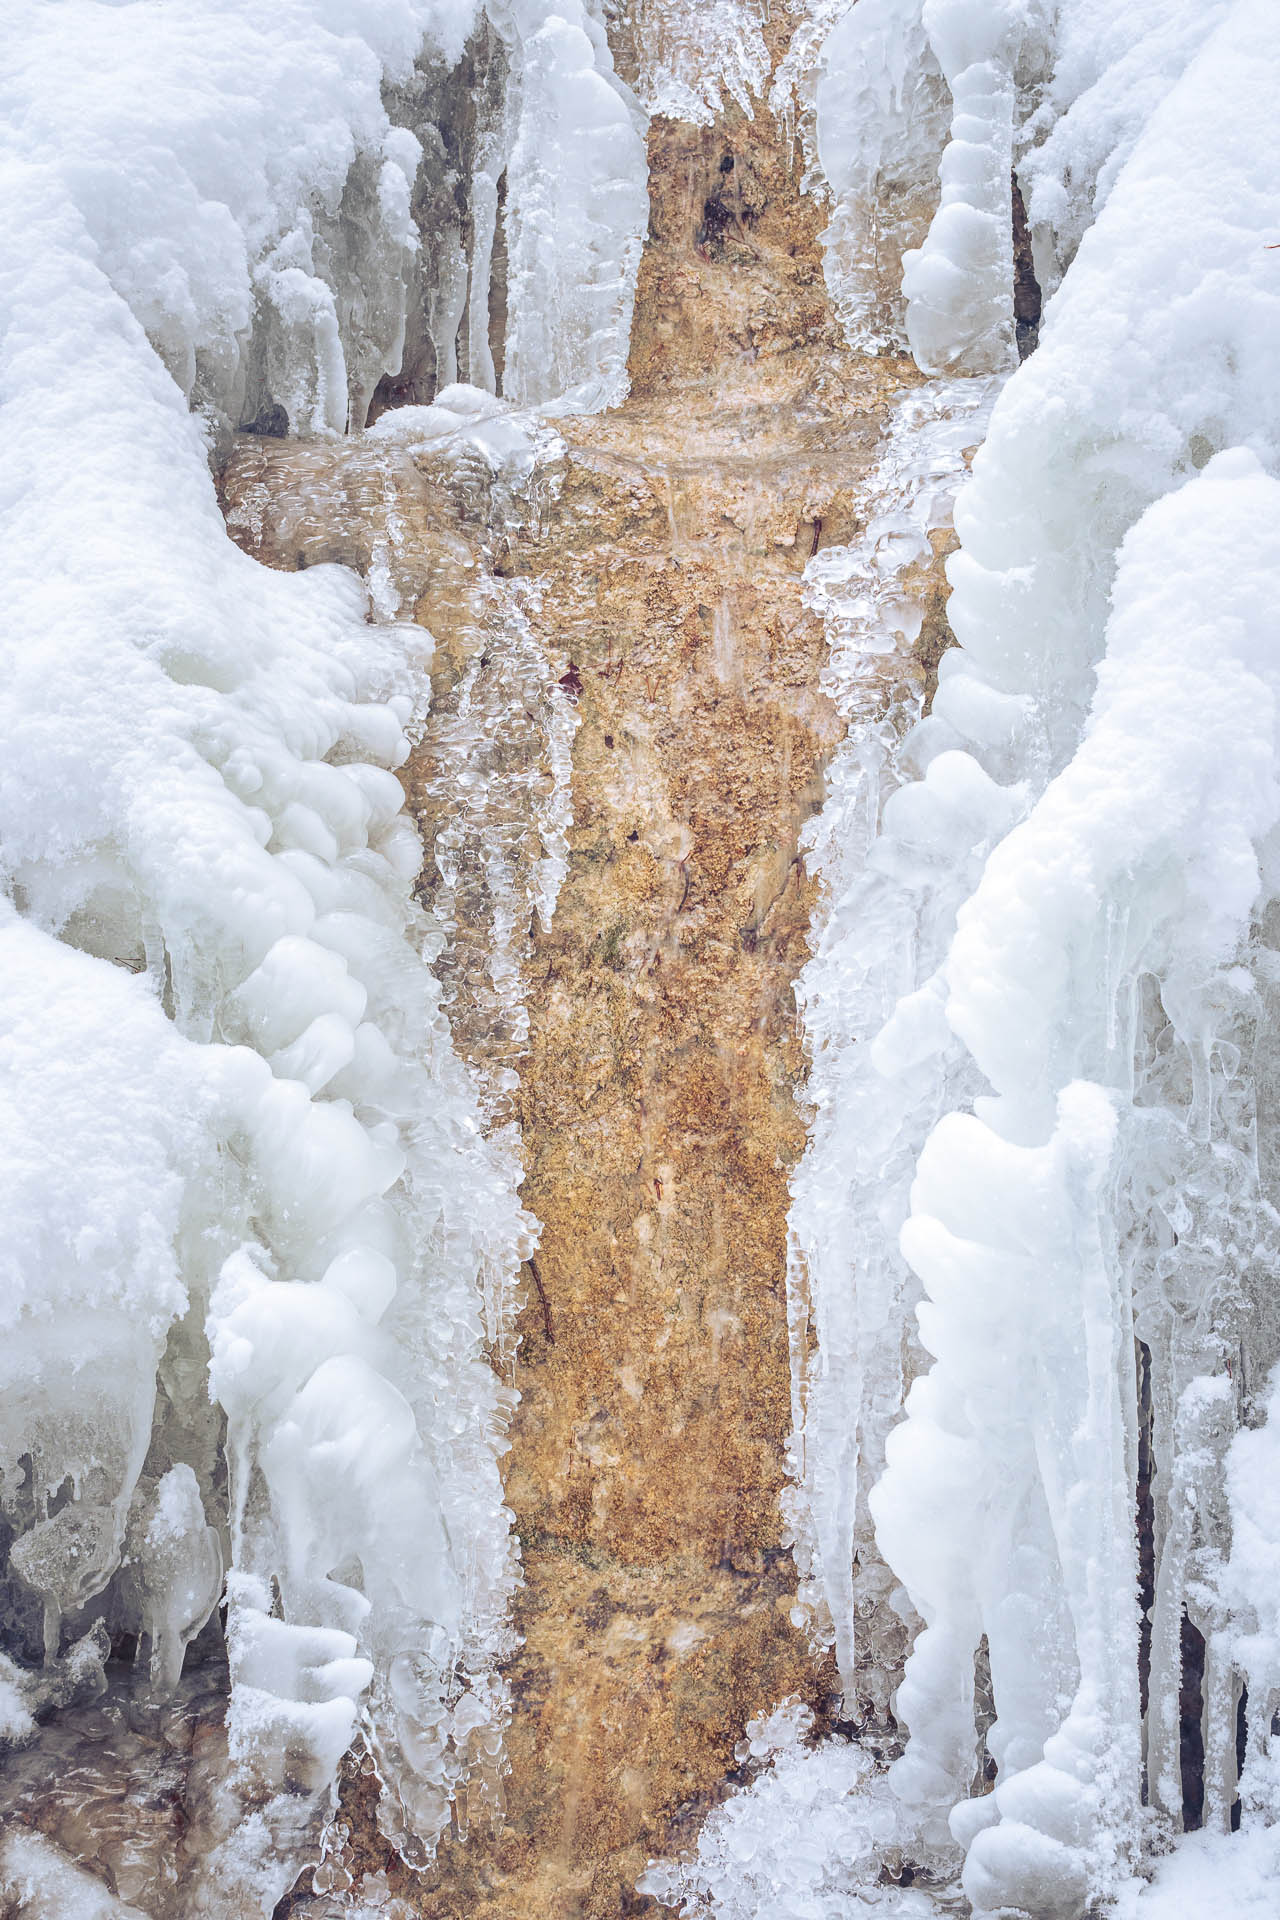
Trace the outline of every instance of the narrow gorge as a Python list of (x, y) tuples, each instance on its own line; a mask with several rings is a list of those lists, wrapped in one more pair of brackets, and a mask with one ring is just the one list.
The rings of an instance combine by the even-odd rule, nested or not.
[(1280, 1292), (1280, 722), (1279, 35), (1260, 0), (458, 0), (15, 0), (3, 60), (0, 563), (12, 637), (0, 701), (0, 1920), (1271, 1920), (1280, 1908)]

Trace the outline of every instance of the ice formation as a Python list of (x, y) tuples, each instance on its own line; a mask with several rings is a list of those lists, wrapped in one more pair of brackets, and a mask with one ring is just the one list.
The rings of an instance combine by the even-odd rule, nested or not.
[(517, 49), (508, 131), (506, 223), (508, 319), (503, 394), (518, 403), (595, 408), (623, 398), (635, 283), (648, 215), (643, 110), (616, 77), (602, 24), (584, 0), (489, 0), (489, 15)]
[(47, 1920), (56, 1913), (59, 1920), (145, 1920), (139, 1909), (114, 1897), (98, 1880), (69, 1863), (53, 1846), (36, 1835), (14, 1832), (0, 1844), (0, 1885), (5, 1891), (14, 1920)]
[(762, 28), (768, 14), (768, 0), (704, 0), (696, 7), (678, 4), (678, 0), (635, 0), (619, 8), (619, 26), (631, 53), (638, 91), (650, 113), (699, 125), (710, 125), (730, 98), (749, 115), (769, 80), (770, 62)]
[[(397, 621), (344, 569), (270, 573), (227, 540), (208, 465), (230, 428), (329, 435), (362, 426), (377, 393), (403, 371), (409, 313), (435, 313), (433, 389), (459, 342), (487, 341), (500, 177), (508, 268), (500, 339), (509, 391), (557, 406), (595, 405), (620, 390), (645, 201), (642, 113), (615, 77), (597, 16), (580, 2), (395, 0), (351, 14), (322, 0), (144, 9), (73, 0), (19, 6), (5, 38), (3, 423), (6, 463), (0, 527), (9, 600), (0, 782), (6, 1186), (0, 1433), (4, 1737), (23, 1741), (46, 1706), (101, 1690), (107, 1647), (135, 1640), (159, 1696), (225, 1597), (232, 1761), (221, 1833), (180, 1911), (272, 1911), (357, 1730), (383, 1783), (382, 1825), (410, 1861), (426, 1859), (456, 1797), (477, 1807), (499, 1794), (505, 1698), (497, 1670), (516, 1565), (498, 1469), (512, 1394), (489, 1362), (503, 1353), (516, 1269), (531, 1245), (509, 1144), (486, 1137), (477, 1089), (457, 1057), (429, 961), (440, 940), (410, 898), (422, 853), (395, 774), (423, 700), (431, 637)], [(413, 213), (436, 188), (448, 118), (392, 125), (447, 92), (467, 59), (501, 81), (471, 182), (470, 327), (447, 234), (420, 239)], [(14, 1886), (62, 1871), (33, 1853), (6, 1869)], [(493, 389), (499, 370), (473, 349), (471, 376)]]
[[(705, 1819), (692, 1860), (652, 1865), (639, 1887), (683, 1913), (712, 1911), (722, 1920), (844, 1920), (864, 1905), (858, 1897), (894, 1857), (897, 1825), (895, 1802), (868, 1748), (852, 1740), (832, 1739), (815, 1753), (803, 1744), (812, 1730), (812, 1713), (795, 1701), (783, 1701), (774, 1712), (749, 1723), (738, 1749), (738, 1761), (757, 1776), (750, 1790), (731, 1797)], [(938, 1910), (925, 1893), (877, 1885), (875, 1912), (885, 1920), (929, 1920)]]
[(947, 126), (948, 93), (920, 16), (920, 0), (860, 0), (856, 8), (847, 8), (821, 47), (816, 85), (816, 144), (821, 180), (831, 198), (832, 218), (824, 238), (826, 277), (832, 300), (851, 343), (875, 352), (905, 345), (900, 288), (904, 253), (923, 236), (937, 199), (937, 165)]
[[(1264, 0), (1201, 7), (862, 0), (827, 37), (818, 66), (818, 152), (834, 202), (827, 273), (855, 343), (910, 346), (933, 381), (900, 403), (868, 493), (866, 537), (811, 561), (807, 588), (833, 640), (829, 687), (851, 724), (810, 842), (825, 901), (801, 996), (812, 1056), (813, 1139), (793, 1186), (794, 1526), (804, 1615), (837, 1649), (849, 1713), (893, 1764), (853, 1781), (839, 1744), (782, 1756), (707, 1824), (695, 1861), (655, 1871), (686, 1911), (825, 1916), (880, 1897), (908, 1861), (915, 1890), (1037, 1920), (1265, 1912), (1274, 1906), (1277, 1706), (1273, 1370), (1279, 1357), (1274, 1095), (1280, 396), (1271, 349), (1280, 315), (1275, 22)], [(910, 658), (920, 614), (910, 588), (997, 392), (986, 437), (956, 502), (949, 652), (925, 717)], [(1038, 350), (1013, 376), (1013, 170), (1047, 304)], [(836, 1808), (825, 1858), (806, 1852)], [(903, 218), (882, 228), (885, 189)]]
[[(973, 860), (937, 866), (929, 900), (901, 884), (890, 849), (878, 842), (882, 810), (909, 775), (902, 737), (919, 722), (926, 688), (910, 657), (922, 622), (909, 571), (931, 557), (930, 530), (947, 525), (966, 452), (982, 438), (993, 395), (990, 383), (970, 380), (926, 387), (899, 405), (866, 499), (866, 529), (856, 546), (827, 548), (806, 573), (809, 602), (825, 621), (830, 649), (826, 685), (850, 730), (827, 772), (827, 803), (809, 830), (807, 856), (822, 877), (825, 925), (797, 989), (813, 1061), (806, 1094), (814, 1113), (806, 1156), (793, 1178), (790, 1261), (795, 1493), (789, 1500), (803, 1608), (814, 1610), (822, 1632), (835, 1638), (850, 1717), (880, 1729), (890, 1724), (890, 1699), (912, 1617), (906, 1595), (875, 1556), (866, 1493), (882, 1468), (886, 1434), (900, 1412), (905, 1364), (903, 1274), (896, 1247), (914, 1167), (913, 1147), (942, 1109), (937, 1075), (924, 1065), (889, 1082), (875, 1069), (870, 1045), (897, 1004), (944, 956), (959, 902), (979, 870)], [(927, 993), (917, 1004), (915, 1025), (926, 1033), (935, 1008)]]
[[(867, 495), (865, 537), (811, 561), (806, 586), (833, 642), (827, 688), (851, 727), (810, 840), (823, 916), (802, 988), (816, 1122), (794, 1189), (791, 1272), (797, 1616), (832, 1643), (863, 1743), (818, 1746), (789, 1705), (746, 1733), (754, 1784), (707, 1820), (694, 1860), (652, 1870), (651, 1891), (735, 1919), (829, 1920), (866, 1900), (906, 1920), (948, 1904), (1045, 1920), (1273, 1912), (1280, 1810), (1276, 1025), (1280, 1012), (1278, 703), (1280, 59), (1271, 0), (815, 0), (775, 78), (775, 105), (812, 101), (831, 293), (855, 345), (912, 351), (929, 380), (899, 405)], [(536, 431), (495, 399), (566, 412), (619, 398), (646, 207), (642, 107), (616, 74), (595, 0), (288, 0), (149, 7), (25, 0), (5, 35), (1, 535), (11, 617), (0, 711), (5, 1214), (0, 1371), (0, 1738), (20, 1747), (49, 1708), (101, 1694), (109, 1652), (131, 1643), (158, 1698), (225, 1601), (230, 1759), (211, 1850), (174, 1912), (271, 1911), (325, 1815), (340, 1758), (359, 1735), (394, 1845), (421, 1864), (447, 1820), (500, 1794), (506, 1608), (517, 1568), (497, 1469), (512, 1395), (495, 1370), (530, 1233), (501, 1116), (508, 1062), (477, 1081), (459, 1061), (437, 970), (468, 863), (486, 853), (493, 997), (506, 1008), (522, 932), (510, 902), (548, 917), (564, 866), (571, 703), (521, 641), (519, 591), (507, 592), (508, 679), (551, 757), (537, 866), (517, 873), (508, 830), (530, 796), (498, 759), (478, 768), (467, 685), (440, 778), (476, 774), (443, 838), (439, 925), (412, 905), (421, 852), (395, 775), (422, 704), (430, 637), (404, 623), (390, 547), (364, 585), (338, 567), (271, 574), (227, 541), (208, 466), (231, 432), (444, 440), (492, 470), (527, 457)], [(763, 13), (748, 0), (642, 8), (629, 25), (644, 106), (707, 123), (726, 96), (748, 109), (769, 80)], [(131, 1912), (35, 1835), (0, 1847), (0, 1891), (17, 1914)], [(913, 583), (956, 499), (951, 627), (934, 695), (913, 665)], [(1015, 372), (1019, 284), (1048, 295), (1038, 351)]]

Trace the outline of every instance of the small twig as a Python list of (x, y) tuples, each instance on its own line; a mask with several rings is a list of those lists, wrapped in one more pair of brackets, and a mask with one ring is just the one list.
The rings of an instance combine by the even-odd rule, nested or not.
[(525, 1263), (529, 1270), (541, 1305), (544, 1333), (548, 1344), (555, 1344), (550, 1305), (540, 1274), (536, 1260), (529, 1258)]

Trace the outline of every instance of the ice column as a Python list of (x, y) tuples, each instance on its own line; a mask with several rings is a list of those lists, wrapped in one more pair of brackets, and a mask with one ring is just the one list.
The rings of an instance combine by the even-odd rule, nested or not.
[(635, 282), (649, 213), (643, 111), (615, 74), (602, 25), (582, 0), (492, 0), (490, 18), (518, 46), (511, 107), (513, 130), (507, 165), (508, 324), (502, 394), (520, 405), (555, 401), (559, 410), (589, 410), (615, 402), (624, 395)]
[(920, 0), (860, 0), (833, 29), (823, 46), (816, 89), (816, 140), (819, 165), (833, 202), (832, 221), (823, 237), (825, 273), (831, 297), (852, 344), (875, 353), (905, 346), (900, 289), (904, 253), (924, 235), (937, 203), (937, 170), (948, 124), (948, 93), (920, 16)]

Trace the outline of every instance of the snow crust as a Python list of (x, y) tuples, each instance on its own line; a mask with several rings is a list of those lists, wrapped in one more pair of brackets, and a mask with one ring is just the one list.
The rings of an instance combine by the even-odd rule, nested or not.
[(0, 1843), (0, 1886), (15, 1920), (49, 1920), (55, 1913), (59, 1920), (145, 1920), (139, 1909), (115, 1898), (97, 1879), (77, 1868), (56, 1846), (36, 1834), (14, 1831)]

